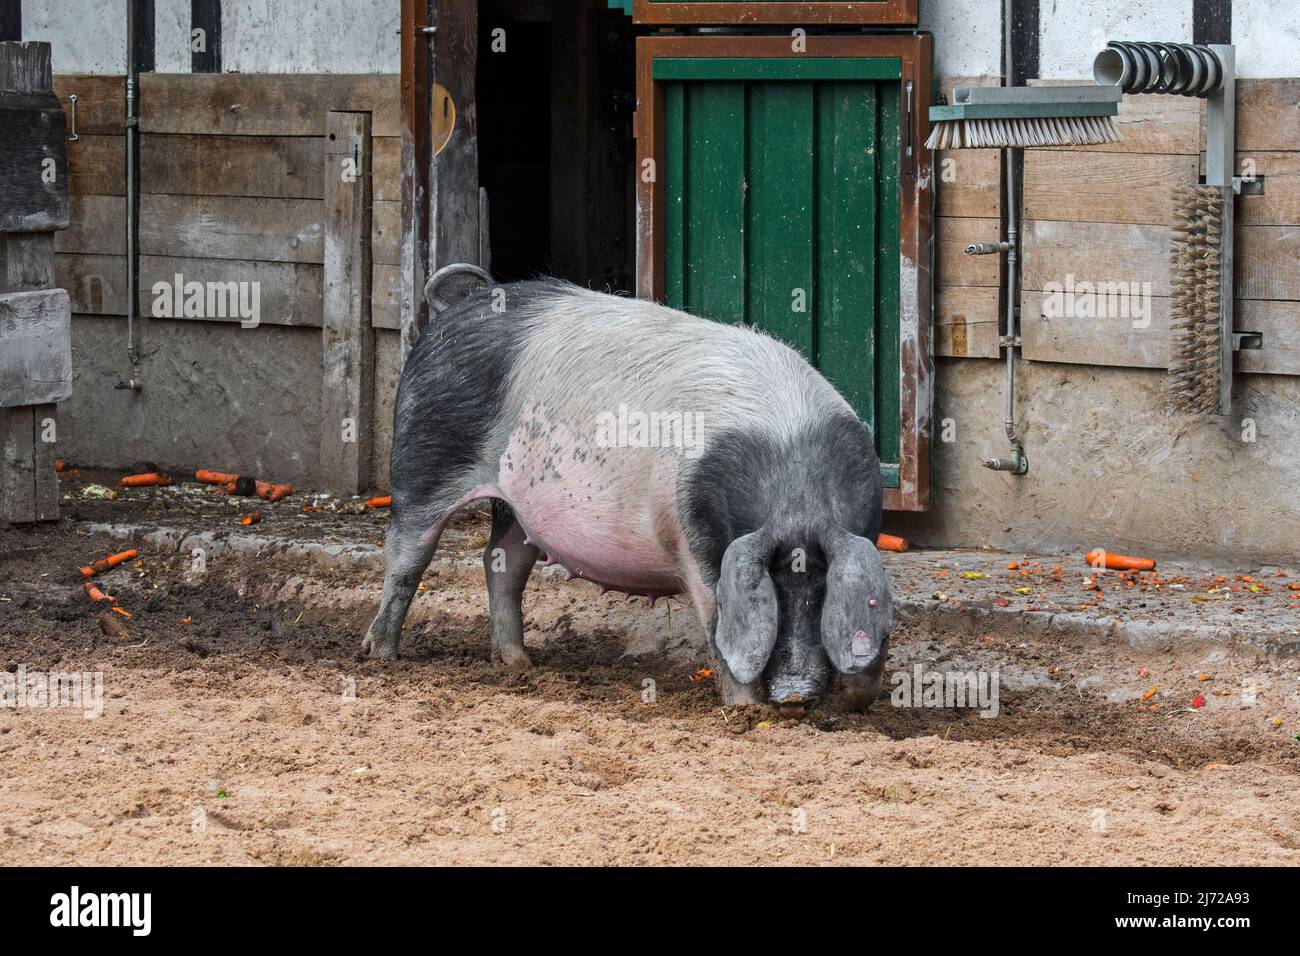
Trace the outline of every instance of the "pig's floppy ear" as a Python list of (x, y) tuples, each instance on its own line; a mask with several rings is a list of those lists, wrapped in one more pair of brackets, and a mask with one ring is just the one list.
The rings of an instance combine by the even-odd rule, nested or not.
[(829, 560), (821, 624), (822, 642), (833, 665), (840, 673), (851, 674), (863, 672), (879, 658), (892, 627), (892, 603), (889, 582), (879, 553), (871, 540), (838, 529), (822, 544)]
[(724, 552), (717, 592), (717, 622), (715, 630), (715, 644), (735, 680), (746, 685), (754, 682), (763, 671), (776, 643), (778, 626), (778, 607), (775, 587), (768, 571), (768, 564), (775, 547), (758, 531), (735, 539)]

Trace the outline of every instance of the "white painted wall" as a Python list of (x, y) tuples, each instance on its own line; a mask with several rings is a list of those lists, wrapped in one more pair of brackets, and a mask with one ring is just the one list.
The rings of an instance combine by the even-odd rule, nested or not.
[(1091, 80), (1093, 57), (1111, 40), (1143, 40), (1169, 42), (1191, 42), (1193, 38), (1192, 0), (1040, 0), (1040, 75), (1048, 79)]
[(224, 70), (252, 73), (400, 73), (400, 50), (399, 46), (400, 0), (224, 0), (222, 15), (222, 57)]
[(54, 73), (124, 74), (126, 67), (126, 0), (116, 3), (107, 0), (22, 0), (22, 39), (52, 41), (52, 67)]
[[(223, 0), (223, 61), (225, 70), (252, 73), (399, 73), (398, 26), (401, 0)], [(1041, 74), (1048, 79), (1090, 78), (1092, 56), (1110, 39), (1192, 40), (1192, 0), (1041, 0)], [(125, 0), (22, 0), (23, 38), (52, 41), (55, 73), (121, 74), (125, 68)], [(922, 0), (921, 27), (935, 33), (937, 72), (944, 77), (1000, 76), (1001, 0)], [(1234, 0), (1234, 33), (1240, 74), (1245, 77), (1300, 77), (1300, 0)], [(160, 72), (189, 72), (190, 0), (155, 0), (156, 69)]]
[(1237, 47), (1237, 64), (1239, 76), (1252, 78), (1300, 77), (1300, 4), (1295, 0), (1233, 0), (1233, 40)]
[(1002, 35), (1001, 0), (924, 0), (920, 5), (920, 27), (934, 34), (936, 75), (943, 78), (1001, 77), (1001, 57)]

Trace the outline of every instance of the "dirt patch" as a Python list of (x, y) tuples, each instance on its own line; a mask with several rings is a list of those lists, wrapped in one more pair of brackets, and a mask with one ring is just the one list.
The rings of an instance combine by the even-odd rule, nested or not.
[[(103, 672), (103, 716), (87, 720), (78, 709), (0, 709), (0, 857), (11, 863), (365, 864), (370, 863), (1020, 863), (1207, 864), (1300, 862), (1300, 747), (1294, 661), (1231, 647), (1144, 652), (1084, 638), (1025, 639), (1009, 625), (993, 633), (957, 628), (935, 633), (919, 616), (895, 635), (891, 672), (998, 672), (997, 716), (983, 717), (979, 708), (894, 707), (887, 697), (862, 715), (833, 700), (802, 723), (780, 722), (766, 709), (721, 709), (710, 681), (694, 679), (703, 661), (688, 607), (619, 602), (582, 583), (535, 576), (526, 603), (534, 671), (520, 678), (489, 662), (485, 595), (477, 572), (445, 568), (425, 579), (396, 663), (361, 660), (357, 645), (379, 597), (376, 573), (277, 556), (230, 555), (196, 570), (193, 554), (152, 549), (96, 580), (130, 615), (125, 639), (105, 637), (75, 568), (124, 545), (68, 520), (53, 528), (0, 531), (0, 660), (8, 672)], [(338, 540), (371, 541), (380, 517), (339, 514)], [(487, 529), (472, 515), (458, 524), (452, 544), (469, 556)]]

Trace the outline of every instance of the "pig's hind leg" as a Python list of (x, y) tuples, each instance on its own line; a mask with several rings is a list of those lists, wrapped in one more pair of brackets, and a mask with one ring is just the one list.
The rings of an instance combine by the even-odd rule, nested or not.
[(532, 665), (524, 648), (522, 598), (528, 580), (541, 550), (527, 541), (524, 530), (508, 504), (496, 498), (492, 503), (492, 529), (488, 545), (484, 553), (484, 565), (488, 590), (491, 627), (492, 656), (511, 670), (526, 670)]
[(391, 659), (397, 658), (401, 629), (422, 576), (432, 559), (444, 526), (455, 509), (449, 507), (430, 530), (427, 523), (413, 520), (411, 514), (395, 500), (384, 545), (386, 570), (380, 607), (362, 643), (362, 651), (372, 657)]

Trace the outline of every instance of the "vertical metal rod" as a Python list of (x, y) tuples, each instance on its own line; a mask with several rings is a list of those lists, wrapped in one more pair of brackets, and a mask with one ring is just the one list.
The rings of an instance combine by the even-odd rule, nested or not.
[(1005, 154), (1007, 205), (1007, 242), (1009, 247), (1006, 256), (1006, 371), (1005, 422), (1007, 436), (1013, 445), (1017, 445), (1014, 390), (1015, 382), (1016, 340), (1018, 336), (1017, 303), (1019, 288), (1019, 212), (1017, 198), (1017, 162), (1022, 159), (1023, 151), (1009, 148)]
[(135, 43), (136, 26), (134, 0), (126, 0), (127, 12), (127, 69), (125, 81), (126, 101), (125, 139), (126, 207), (126, 256), (127, 278), (126, 285), (127, 353), (131, 367), (128, 387), (135, 391), (139, 388), (136, 316), (138, 304), (138, 224), (139, 202), (138, 165), (138, 74)]

